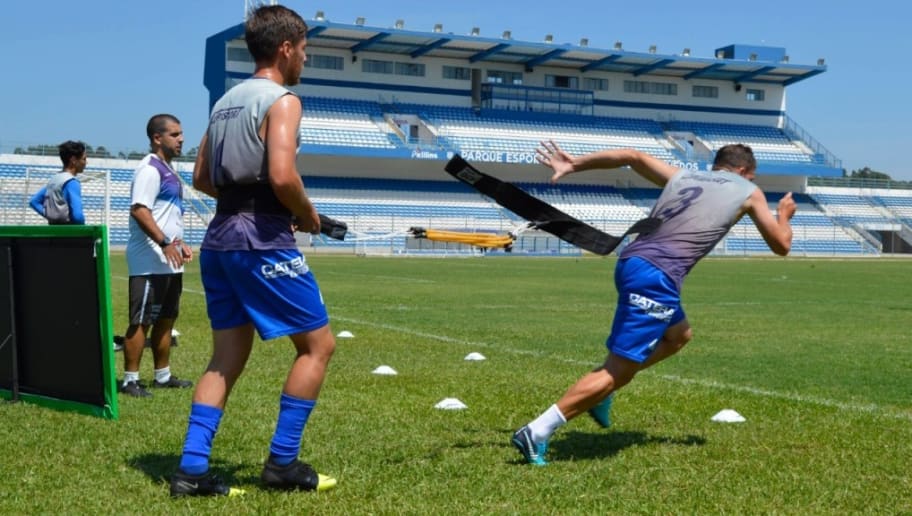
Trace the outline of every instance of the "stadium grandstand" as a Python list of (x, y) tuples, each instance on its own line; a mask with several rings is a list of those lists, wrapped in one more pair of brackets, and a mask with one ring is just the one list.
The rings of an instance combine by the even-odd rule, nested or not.
[[(300, 243), (319, 251), (373, 254), (473, 254), (482, 252), (472, 246), (418, 239), (407, 232), (414, 227), (470, 232), (515, 232), (525, 222), (444, 173), (445, 162), (456, 153), (486, 171), (609, 233), (618, 234), (647, 213), (660, 191), (630, 171), (614, 170), (573, 176), (565, 184), (549, 185), (547, 172), (534, 161), (534, 150), (541, 140), (552, 139), (573, 154), (608, 148), (636, 148), (683, 168), (709, 169), (715, 149), (735, 141), (752, 146), (758, 159), (757, 183), (767, 192), (773, 209), (784, 192), (793, 191), (799, 207), (793, 221), (795, 255), (862, 256), (912, 252), (912, 190), (837, 186), (843, 175), (842, 163), (786, 114), (786, 87), (825, 72), (825, 64), (791, 64), (784, 48), (735, 44), (718, 48), (712, 57), (691, 57), (689, 49), (673, 55), (625, 50), (620, 42), (608, 49), (592, 48), (584, 38), (578, 45), (514, 40), (508, 32), (498, 38), (482, 37), (476, 28), (463, 35), (444, 31), (440, 24), (427, 31), (406, 30), (400, 19), (390, 28), (333, 22), (321, 10), (309, 21), (308, 58), (300, 85), (293, 88), (304, 104), (298, 163), (310, 195), (321, 213), (347, 222), (353, 237), (342, 242), (304, 236)], [(130, 178), (137, 161), (93, 159), (82, 178), (88, 223), (107, 225), (113, 247), (126, 243)], [(28, 199), (58, 167), (57, 158), (0, 154), (0, 225), (43, 224), (43, 220), (28, 209)], [(203, 81), (212, 104), (229, 88), (253, 74), (253, 64), (243, 39), (242, 23), (208, 37)], [(178, 170), (185, 181), (187, 241), (199, 244), (215, 203), (189, 186), (191, 164), (181, 163)], [(771, 254), (751, 222), (740, 221), (713, 253), (727, 255)], [(542, 232), (522, 231), (510, 251), (514, 254), (576, 254), (580, 251)]]

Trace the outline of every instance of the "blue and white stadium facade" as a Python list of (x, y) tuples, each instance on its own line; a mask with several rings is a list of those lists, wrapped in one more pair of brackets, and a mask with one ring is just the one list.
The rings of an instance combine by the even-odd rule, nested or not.
[[(793, 221), (795, 232), (794, 254), (875, 256), (883, 252), (904, 252), (910, 247), (902, 237), (912, 236), (912, 194), (908, 191), (808, 187), (808, 178), (842, 178), (842, 163), (786, 115), (787, 86), (827, 71), (825, 66), (790, 63), (784, 48), (734, 45), (720, 47), (712, 58), (646, 52), (592, 48), (583, 40), (577, 45), (513, 40), (507, 32), (500, 38), (446, 33), (439, 25), (429, 32), (406, 30), (400, 21), (393, 29), (331, 22), (320, 14), (308, 22), (308, 62), (296, 91), (304, 104), (298, 167), (319, 211), (347, 222), (357, 238), (354, 242), (334, 242), (318, 239), (306, 244), (326, 251), (397, 254), (472, 252), (464, 246), (411, 239), (406, 231), (413, 226), (466, 231), (506, 232), (520, 227), (523, 221), (446, 175), (442, 167), (455, 152), (485, 170), (606, 231), (617, 233), (646, 214), (660, 191), (627, 169), (573, 175), (568, 182), (550, 186), (547, 170), (534, 162), (534, 150), (541, 140), (553, 139), (571, 153), (632, 146), (681, 167), (707, 169), (717, 148), (736, 141), (752, 146), (759, 161), (757, 183), (768, 192), (772, 208), (784, 192), (794, 191), (800, 208)], [(250, 76), (254, 68), (243, 38), (242, 23), (207, 38), (204, 80), (212, 104), (229, 88)], [(112, 244), (121, 244), (127, 209), (119, 183), (130, 164), (112, 163), (107, 179), (105, 220), (111, 225)], [(763, 240), (749, 221), (741, 221), (715, 251), (720, 255), (769, 254)], [(512, 254), (562, 254), (578, 252), (546, 234), (524, 232)], [(198, 240), (213, 201), (196, 195), (187, 203), (191, 242)], [(0, 156), (0, 178), (15, 176), (20, 170)]]

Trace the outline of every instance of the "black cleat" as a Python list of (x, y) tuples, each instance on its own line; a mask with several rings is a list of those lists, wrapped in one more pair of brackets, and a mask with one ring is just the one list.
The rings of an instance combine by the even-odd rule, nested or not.
[(196, 476), (185, 474), (178, 470), (171, 479), (170, 488), (170, 495), (175, 498), (185, 496), (226, 496), (232, 494), (232, 489), (217, 476), (213, 473), (209, 472)]
[(265, 486), (273, 489), (290, 490), (323, 491), (334, 488), (337, 483), (336, 479), (317, 473), (309, 464), (296, 460), (285, 466), (275, 465), (270, 457), (265, 464), (261, 475), (261, 479)]
[(192, 387), (193, 384), (192, 381), (186, 380), (182, 380), (178, 378), (172, 374), (168, 380), (164, 382), (160, 382), (153, 380), (152, 387), (155, 388), (187, 388)]
[(131, 381), (126, 384), (121, 386), (119, 390), (120, 392), (128, 395), (134, 397), (150, 397), (153, 395), (148, 391), (146, 390), (144, 385), (139, 382), (135, 381)]

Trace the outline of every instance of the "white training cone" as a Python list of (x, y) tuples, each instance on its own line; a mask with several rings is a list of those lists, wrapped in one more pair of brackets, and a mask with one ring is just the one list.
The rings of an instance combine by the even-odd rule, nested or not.
[(454, 398), (445, 398), (436, 404), (435, 408), (439, 409), (450, 410), (460, 410), (465, 409), (468, 407), (458, 399)]
[(396, 375), (398, 374), (394, 369), (387, 365), (381, 365), (371, 372), (374, 374), (381, 375)]
[(340, 332), (337, 335), (338, 338), (351, 338), (354, 336), (353, 335), (350, 331), (344, 330)]
[(465, 356), (464, 360), (469, 361), (481, 361), (486, 360), (486, 357), (480, 353), (476, 352), (472, 352)]
[(719, 412), (712, 417), (711, 420), (717, 422), (737, 423), (747, 421), (744, 417), (734, 410), (730, 409), (724, 409)]

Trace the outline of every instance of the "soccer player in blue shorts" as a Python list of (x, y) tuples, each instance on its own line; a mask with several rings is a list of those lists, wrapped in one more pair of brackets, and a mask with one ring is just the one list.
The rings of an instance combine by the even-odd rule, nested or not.
[(710, 252), (744, 214), (749, 215), (773, 253), (784, 256), (790, 251), (792, 236), (790, 221), (797, 207), (789, 192), (779, 202), (776, 217), (770, 210), (763, 191), (752, 183), (757, 164), (750, 147), (739, 144), (727, 145), (717, 150), (712, 171), (684, 170), (636, 150), (607, 150), (573, 157), (550, 140), (537, 149), (537, 161), (553, 170), (552, 183), (569, 174), (590, 170), (630, 167), (640, 176), (664, 188), (650, 214), (663, 220), (659, 230), (639, 237), (621, 252), (614, 272), (618, 300), (611, 331), (606, 343), (609, 352), (603, 364), (577, 381), (562, 397), (539, 416), (513, 434), (512, 442), (528, 463), (545, 466), (548, 441), (556, 430), (577, 416), (588, 411), (601, 426), (609, 426), (608, 412), (613, 393), (631, 381), (636, 373), (676, 353), (692, 338), (692, 330), (681, 305), (680, 292), (684, 278), (698, 261)]
[(209, 454), (231, 389), (242, 372), (251, 352), (255, 330), (263, 340), (289, 336), (297, 352), (280, 397), (278, 420), (260, 480), (268, 489), (319, 491), (335, 487), (335, 479), (317, 473), (314, 468), (298, 459), (303, 430), (316, 403), (335, 344), (319, 287), (295, 241), (293, 228), (315, 234), (320, 230), (319, 217), (305, 190), (295, 165), (302, 109), (300, 98), (286, 87), (298, 84), (305, 61), (307, 25), (297, 13), (283, 6), (261, 6), (247, 16), (245, 41), (255, 63), (254, 76), (231, 88), (213, 107), (208, 129), (202, 140), (193, 175), (194, 187), (216, 198), (218, 207), (201, 246), (200, 266), (214, 342), (212, 358), (195, 391), (179, 470), (171, 477), (171, 496), (231, 495), (234, 491), (209, 470)]

